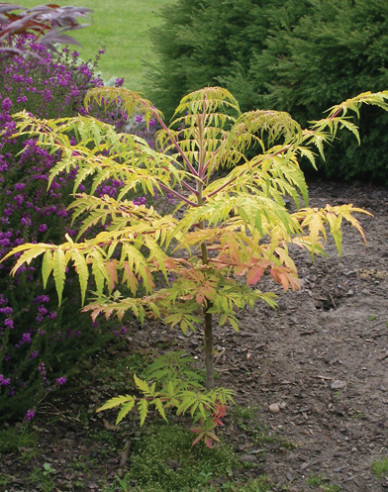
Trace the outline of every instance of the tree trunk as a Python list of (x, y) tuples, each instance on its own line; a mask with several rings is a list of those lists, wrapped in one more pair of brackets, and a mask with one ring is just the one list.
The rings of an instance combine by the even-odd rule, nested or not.
[(205, 353), (206, 381), (206, 388), (210, 389), (214, 387), (214, 376), (213, 353), (213, 346), (212, 323), (212, 314), (204, 310), (204, 331)]

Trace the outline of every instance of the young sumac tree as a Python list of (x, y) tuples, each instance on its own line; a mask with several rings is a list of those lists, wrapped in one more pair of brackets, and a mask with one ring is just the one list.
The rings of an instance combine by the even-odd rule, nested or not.
[[(186, 330), (203, 329), (208, 389), (214, 385), (213, 353), (213, 324), (228, 325), (238, 331), (236, 312), (261, 301), (276, 307), (274, 294), (256, 288), (266, 274), (285, 289), (299, 289), (298, 272), (290, 254), (289, 245), (296, 245), (314, 255), (323, 253), (328, 229), (341, 253), (341, 225), (345, 219), (363, 235), (359, 222), (352, 214), (364, 211), (351, 205), (329, 206), (320, 209), (308, 207), (308, 189), (298, 161), (301, 156), (308, 157), (314, 166), (314, 149), (323, 154), (323, 144), (333, 141), (339, 129), (345, 128), (358, 135), (356, 125), (349, 120), (349, 112), (357, 113), (362, 103), (375, 105), (387, 110), (388, 91), (362, 94), (332, 108), (326, 117), (304, 130), (288, 113), (258, 110), (241, 113), (236, 99), (224, 88), (208, 87), (184, 96), (176, 110), (172, 123), (167, 127), (158, 109), (138, 94), (125, 89), (103, 87), (90, 90), (86, 98), (86, 105), (95, 102), (103, 105), (124, 104), (128, 113), (142, 113), (147, 121), (154, 117), (162, 127), (156, 138), (156, 149), (152, 149), (147, 142), (133, 135), (119, 134), (111, 126), (87, 116), (43, 121), (25, 113), (16, 114), (19, 133), (36, 137), (42, 147), (63, 155), (52, 171), (51, 179), (63, 171), (77, 170), (74, 191), (86, 180), (92, 183), (90, 194), (77, 194), (73, 203), (74, 217), (83, 217), (82, 236), (95, 224), (105, 224), (105, 230), (81, 242), (74, 241), (68, 236), (63, 244), (23, 244), (13, 249), (7, 256), (19, 254), (13, 271), (42, 255), (42, 272), (44, 284), (53, 275), (60, 301), (68, 269), (73, 267), (78, 274), (83, 300), (86, 294), (89, 277), (94, 278), (95, 298), (84, 308), (95, 318), (102, 313), (108, 318), (113, 315), (121, 317), (128, 311), (143, 322), (148, 316), (161, 319), (166, 324)], [(173, 213), (161, 215), (153, 208), (135, 204), (126, 198), (128, 192), (140, 189), (172, 194), (179, 202)], [(118, 198), (93, 196), (98, 185), (108, 178), (123, 183)], [(285, 197), (295, 202), (295, 212), (287, 210)], [(68, 137), (76, 133), (76, 143)]]

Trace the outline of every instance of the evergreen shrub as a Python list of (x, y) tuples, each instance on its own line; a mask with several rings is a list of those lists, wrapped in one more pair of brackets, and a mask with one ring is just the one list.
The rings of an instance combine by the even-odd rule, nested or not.
[[(154, 46), (160, 57), (160, 69), (150, 75), (150, 94), (158, 106), (169, 116), (183, 94), (208, 85), (224, 85), (238, 98), (242, 111), (256, 108), (289, 111), (303, 126), (337, 101), (347, 99), (367, 90), (377, 92), (388, 86), (388, 3), (384, 0), (244, 0), (240, 2), (229, 0), (178, 0), (176, 4), (166, 6), (163, 11), (164, 24), (153, 32)], [(388, 184), (388, 168), (386, 161), (388, 146), (388, 115), (378, 112), (377, 108), (363, 107), (360, 128), (362, 147), (351, 141), (351, 136), (343, 135), (335, 151), (327, 150), (326, 163), (320, 165), (320, 171), (330, 179), (371, 181)]]

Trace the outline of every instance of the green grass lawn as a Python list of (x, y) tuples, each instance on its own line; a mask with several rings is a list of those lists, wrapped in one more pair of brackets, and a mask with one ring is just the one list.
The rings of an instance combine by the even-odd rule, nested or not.
[[(100, 48), (105, 44), (106, 52), (102, 57), (99, 66), (105, 81), (114, 76), (125, 78), (125, 87), (142, 92), (144, 84), (144, 63), (153, 64), (156, 60), (149, 37), (149, 30), (160, 23), (157, 13), (163, 5), (174, 2), (176, 0), (116, 0), (109, 2), (101, 0), (62, 0), (58, 2), (61, 6), (70, 5), (77, 5), (93, 9), (94, 13), (92, 14), (93, 24), (86, 28), (74, 32), (74, 36), (83, 46), (79, 48), (75, 47), (80, 53), (83, 59), (93, 58)], [(24, 0), (20, 4), (27, 7), (42, 5), (45, 1), (33, 0)]]

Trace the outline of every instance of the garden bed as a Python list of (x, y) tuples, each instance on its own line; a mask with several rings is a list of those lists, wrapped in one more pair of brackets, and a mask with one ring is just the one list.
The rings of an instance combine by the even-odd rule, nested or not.
[[(310, 184), (310, 205), (352, 203), (373, 213), (374, 217), (360, 217), (368, 241), (365, 247), (358, 234), (346, 226), (344, 230), (343, 256), (339, 258), (333, 245), (328, 246), (329, 258), (317, 258), (314, 264), (301, 252), (296, 254), (303, 286), (299, 292), (285, 294), (278, 288), (279, 309), (275, 311), (261, 305), (240, 315), (241, 333), (223, 329), (215, 332), (216, 362), (220, 384), (233, 389), (239, 406), (233, 416), (226, 417), (221, 439), (235, 448), (240, 464), (235, 467), (233, 477), (207, 477), (201, 490), (256, 490), (244, 488), (248, 480), (265, 474), (270, 482), (264, 490), (297, 492), (307, 490), (378, 491), (388, 487), (388, 467), (377, 465), (388, 456), (387, 435), (388, 388), (388, 327), (387, 298), (388, 276), (388, 190), (372, 187), (348, 186), (314, 182)], [(147, 490), (126, 482), (127, 488), (118, 485), (117, 477), (122, 477), (132, 466), (132, 452), (142, 438), (134, 422), (130, 420), (114, 430), (114, 413), (100, 416), (93, 411), (108, 398), (120, 393), (132, 374), (119, 362), (123, 354), (147, 354), (174, 341), (175, 348), (184, 348), (196, 357), (202, 358), (200, 337), (194, 334), (173, 339), (171, 331), (155, 322), (142, 328), (133, 325), (119, 353), (101, 354), (101, 360), (112, 357), (110, 372), (98, 369), (100, 359), (94, 358), (90, 371), (80, 374), (78, 381), (69, 381), (68, 389), (46, 400), (39, 409), (26, 435), (34, 434), (30, 445), (20, 437), (20, 445), (0, 455), (0, 470), (5, 490)], [(186, 467), (184, 460), (170, 459), (168, 466), (177, 470)], [(230, 481), (236, 487), (227, 489), (222, 484)], [(87, 389), (78, 390), (82, 378)]]

